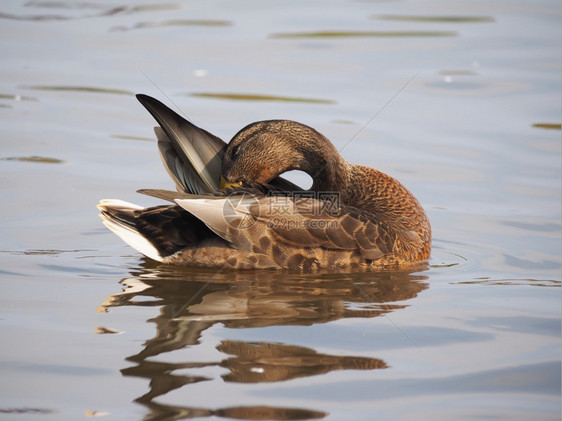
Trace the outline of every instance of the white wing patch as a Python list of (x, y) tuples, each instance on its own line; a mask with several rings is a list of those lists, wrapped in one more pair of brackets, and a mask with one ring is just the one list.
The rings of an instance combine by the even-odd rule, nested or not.
[(236, 196), (189, 199), (176, 199), (175, 202), (184, 209), (192, 214), (203, 222), (214, 232), (222, 238), (228, 240), (228, 229), (236, 227), (235, 221), (246, 218), (252, 214), (250, 208), (256, 204), (256, 199), (253, 195), (242, 196), (234, 195)]

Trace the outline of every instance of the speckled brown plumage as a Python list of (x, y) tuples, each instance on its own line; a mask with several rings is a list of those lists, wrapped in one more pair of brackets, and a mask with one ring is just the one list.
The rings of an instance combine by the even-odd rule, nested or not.
[[(431, 243), (430, 225), (424, 210), (414, 196), (398, 181), (380, 171), (346, 162), (329, 140), (312, 128), (293, 121), (273, 120), (250, 124), (237, 133), (227, 145), (211, 134), (191, 124), (154, 99), (139, 95), (140, 100), (163, 127), (157, 133), (163, 162), (175, 181), (179, 192), (158, 191), (152, 190), (143, 192), (178, 204), (145, 209), (104, 200), (99, 206), (104, 223), (127, 242), (149, 256), (166, 263), (194, 266), (240, 269), (261, 268), (280, 268), (303, 271), (402, 268), (422, 263), (429, 258)], [(305, 192), (280, 177), (284, 172), (296, 169), (308, 173), (314, 181), (310, 191)], [(226, 186), (237, 186), (223, 193), (217, 192), (221, 176)]]

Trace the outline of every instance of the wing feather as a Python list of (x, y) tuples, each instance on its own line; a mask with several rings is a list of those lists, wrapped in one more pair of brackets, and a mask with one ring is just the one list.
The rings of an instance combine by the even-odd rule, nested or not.
[(337, 212), (327, 212), (323, 203), (315, 199), (300, 200), (296, 201), (289, 197), (284, 198), (282, 215), (274, 206), (279, 206), (278, 198), (269, 196), (257, 197), (253, 195), (227, 196), (198, 196), (184, 194), (185, 198), (174, 200), (178, 205), (199, 219), (216, 234), (233, 244), (238, 250), (261, 248), (259, 241), (264, 235), (268, 236), (273, 244), (296, 249), (315, 248), (319, 247), (329, 250), (341, 250), (357, 251), (366, 259), (375, 260), (391, 253), (397, 237), (395, 233), (386, 230), (369, 215), (353, 207), (340, 206)]
[(211, 193), (219, 190), (219, 182), (223, 150), (226, 145), (220, 138), (196, 126), (176, 113), (154, 98), (140, 94), (136, 97), (156, 120), (160, 126), (165, 136), (157, 129), (156, 133), (159, 140), (159, 147), (162, 158), (167, 169), (176, 183), (185, 191), (196, 194)]

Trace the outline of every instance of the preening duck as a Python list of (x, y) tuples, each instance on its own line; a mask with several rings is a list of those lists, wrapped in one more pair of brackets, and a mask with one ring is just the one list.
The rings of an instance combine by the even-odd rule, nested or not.
[[(314, 129), (298, 122), (285, 120), (262, 121), (250, 124), (238, 132), (228, 144), (183, 118), (155, 99), (145, 95), (136, 96), (159, 124), (155, 129), (162, 161), (176, 185), (177, 191), (143, 190), (139, 192), (167, 200), (173, 204), (144, 208), (120, 200), (104, 199), (98, 206), (104, 224), (131, 246), (150, 258), (165, 263), (209, 268), (254, 269), (286, 269), (302, 271), (335, 270), (374, 270), (407, 268), (427, 262), (430, 254), (431, 234), (429, 220), (417, 199), (397, 180), (375, 169), (347, 163), (329, 140)], [(288, 170), (300, 170), (309, 174), (313, 182), (312, 187), (305, 191), (280, 176)]]

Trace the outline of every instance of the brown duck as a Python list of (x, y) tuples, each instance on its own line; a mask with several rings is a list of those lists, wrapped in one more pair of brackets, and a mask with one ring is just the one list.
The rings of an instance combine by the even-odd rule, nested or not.
[[(104, 224), (131, 246), (150, 258), (165, 263), (212, 268), (253, 269), (260, 268), (291, 269), (300, 271), (370, 269), (397, 269), (423, 264), (430, 257), (431, 233), (429, 221), (421, 205), (411, 193), (395, 179), (374, 169), (346, 162), (328, 139), (314, 129), (294, 121), (274, 120), (253, 123), (240, 130), (227, 145), (217, 137), (187, 121), (158, 101), (146, 95), (136, 96), (161, 126), (155, 128), (163, 163), (176, 184), (177, 191), (143, 190), (139, 192), (164, 199), (175, 204), (144, 208), (118, 200), (102, 200), (98, 206)], [(279, 176), (288, 170), (302, 170), (311, 176), (313, 183), (310, 190), (305, 191)]]

